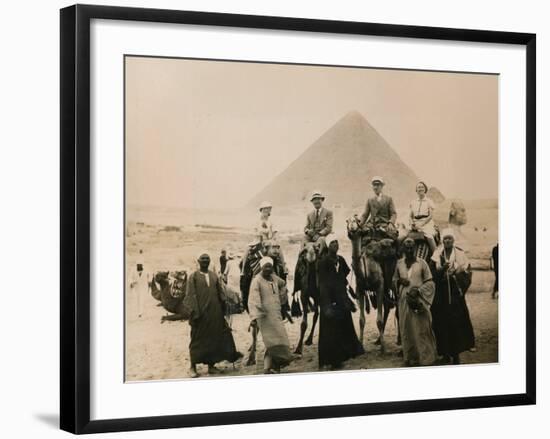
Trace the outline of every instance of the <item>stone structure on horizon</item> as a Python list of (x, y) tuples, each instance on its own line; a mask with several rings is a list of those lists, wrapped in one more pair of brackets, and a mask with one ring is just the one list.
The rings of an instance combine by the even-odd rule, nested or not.
[[(322, 135), (279, 175), (250, 200), (249, 206), (255, 206), (266, 199), (279, 206), (298, 206), (309, 202), (308, 198), (312, 190), (319, 189), (325, 193), (327, 207), (362, 207), (370, 194), (371, 178), (377, 175), (383, 176), (386, 181), (385, 192), (392, 196), (396, 205), (402, 207), (407, 206), (415, 195), (415, 187), (419, 179), (415, 173), (399, 156), (371, 124), (358, 111), (351, 111), (338, 121)], [(436, 189), (438, 194), (436, 202), (441, 202), (442, 194)]]

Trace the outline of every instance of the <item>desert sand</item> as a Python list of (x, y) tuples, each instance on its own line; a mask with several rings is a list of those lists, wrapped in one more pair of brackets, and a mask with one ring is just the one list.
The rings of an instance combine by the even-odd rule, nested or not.
[[(156, 270), (186, 269), (190, 272), (196, 268), (194, 260), (199, 249), (211, 251), (212, 262), (211, 269), (217, 270), (219, 252), (223, 247), (235, 255), (237, 262), (252, 237), (252, 226), (257, 215), (254, 210), (239, 209), (218, 211), (212, 210), (129, 208), (127, 212), (126, 257), (127, 275), (135, 265), (140, 248), (144, 251), (145, 269), (149, 276)], [(160, 323), (161, 317), (167, 313), (149, 293), (145, 299), (144, 313), (141, 318), (137, 317), (135, 290), (126, 288), (126, 381), (137, 381), (187, 378), (189, 363), (189, 345), (190, 327), (186, 321)], [(473, 283), (466, 297), (476, 337), (476, 352), (466, 352), (460, 357), (464, 364), (498, 362), (498, 301), (491, 298), (494, 275), (489, 269), (489, 256), (498, 234), (498, 207), (495, 200), (465, 201), (469, 222), (462, 227), (463, 238), (468, 247), (468, 254), (474, 268)], [(396, 342), (396, 322), (392, 311), (386, 328), (387, 352), (382, 356), (374, 342), (378, 336), (372, 311), (367, 317), (364, 343), (367, 353), (345, 363), (344, 369), (398, 368), (403, 365)], [(292, 272), (299, 249), (302, 225), (307, 206), (302, 208), (273, 210), (273, 220), (280, 230), (279, 239), (288, 264)], [(250, 335), (247, 330), (249, 322), (248, 314), (237, 314), (232, 317), (231, 325), (238, 350), (246, 354), (250, 343)], [(256, 365), (248, 367), (241, 363), (218, 365), (224, 376), (262, 374), (263, 346), (260, 335)], [(317, 329), (313, 346), (305, 346), (303, 356), (282, 372), (317, 372)], [(344, 234), (345, 218), (353, 212), (348, 209), (335, 209), (335, 230), (341, 237), (341, 253), (349, 262), (351, 258), (350, 244)], [(298, 342), (300, 321), (285, 324), (292, 346)], [(437, 223), (444, 225), (446, 204), (438, 206)], [(357, 331), (359, 313), (353, 315)], [(289, 291), (292, 291), (293, 278), (289, 278)], [(199, 368), (199, 373), (206, 374), (206, 368)]]

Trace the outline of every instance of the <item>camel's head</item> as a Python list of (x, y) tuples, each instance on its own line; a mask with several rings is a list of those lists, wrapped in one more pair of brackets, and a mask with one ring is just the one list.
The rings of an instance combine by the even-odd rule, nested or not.
[(161, 284), (165, 283), (169, 281), (169, 271), (159, 271), (154, 275), (154, 279), (157, 283)]
[(312, 263), (316, 261), (317, 257), (317, 255), (319, 252), (319, 245), (315, 243), (309, 242), (305, 242), (302, 251), (303, 256), (304, 255), (305, 259), (308, 263)]
[(173, 277), (176, 282), (180, 282), (181, 283), (186, 281), (187, 279), (187, 271), (185, 270), (177, 270), (171, 273), (171, 277)]
[(365, 249), (365, 253), (367, 257), (374, 258), (376, 259), (380, 257), (382, 253), (381, 241), (376, 241), (372, 240), (366, 245)]
[(351, 235), (350, 236), (355, 234), (359, 231), (360, 227), (360, 220), (357, 214), (354, 214), (353, 216), (347, 219), (346, 220), (348, 235)]
[(380, 252), (380, 256), (384, 257), (382, 258), (393, 256), (397, 255), (396, 254), (396, 248), (393, 240), (388, 238), (384, 238), (379, 241)]
[(187, 283), (187, 270), (179, 270), (171, 273), (173, 279), (172, 286), (172, 290), (171, 292), (173, 297), (179, 297), (185, 294), (186, 287)]
[(268, 246), (267, 247), (267, 255), (274, 259), (275, 259), (279, 258), (280, 254), (280, 246), (277, 242), (273, 242)]

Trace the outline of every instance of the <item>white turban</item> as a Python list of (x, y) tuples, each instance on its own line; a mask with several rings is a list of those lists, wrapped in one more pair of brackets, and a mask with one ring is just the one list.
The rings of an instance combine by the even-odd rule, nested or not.
[(328, 235), (327, 235), (325, 239), (326, 244), (328, 245), (332, 242), (334, 241), (338, 241), (338, 236), (336, 234), (332, 233)]
[(272, 266), (273, 264), (273, 259), (271, 257), (265, 256), (260, 261), (260, 267), (264, 268), (263, 267), (265, 264), (270, 263)]
[(202, 257), (200, 256), (207, 255), (209, 257), (210, 257), (209, 252), (205, 250), (201, 251), (197, 254), (197, 260), (198, 260)]
[(455, 239), (455, 233), (453, 229), (451, 228), (444, 228), (441, 233), (441, 237), (443, 238), (447, 236), (449, 236)]

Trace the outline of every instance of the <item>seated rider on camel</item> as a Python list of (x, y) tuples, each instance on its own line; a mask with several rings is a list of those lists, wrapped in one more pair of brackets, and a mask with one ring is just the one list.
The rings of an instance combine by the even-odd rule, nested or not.
[(248, 248), (243, 258), (242, 272), (244, 273), (244, 267), (248, 259), (256, 260), (258, 255), (254, 255), (260, 251), (260, 257), (268, 255), (269, 250), (274, 242), (277, 247), (276, 264), (280, 265), (285, 274), (285, 278), (288, 272), (282, 251), (276, 241), (277, 231), (270, 219), (272, 208), (272, 204), (267, 201), (263, 201), (259, 208), (260, 214), (260, 219), (254, 230), (255, 234), (255, 238), (248, 246)]
[(397, 215), (393, 200), (391, 197), (382, 193), (385, 182), (381, 176), (376, 176), (371, 180), (374, 196), (368, 199), (366, 205), (365, 210), (361, 217), (360, 224), (360, 228), (364, 231), (382, 232), (382, 237), (386, 238), (397, 239), (398, 233), (395, 224)]
[(417, 198), (411, 201), (409, 208), (409, 229), (404, 235), (399, 237), (400, 245), (411, 232), (421, 233), (424, 237), (430, 248), (431, 254), (435, 251), (437, 246), (435, 238), (437, 233), (436, 226), (433, 219), (433, 213), (435, 209), (435, 204), (427, 195), (428, 189), (427, 185), (422, 181), (419, 181), (416, 186)]
[(325, 198), (320, 191), (313, 191), (310, 200), (313, 205), (314, 210), (309, 213), (306, 218), (306, 225), (304, 229), (305, 237), (305, 242), (312, 242), (316, 243), (319, 250), (325, 249), (326, 245), (325, 240), (326, 236), (332, 233), (333, 221), (333, 215), (332, 211), (323, 207), (323, 203)]

